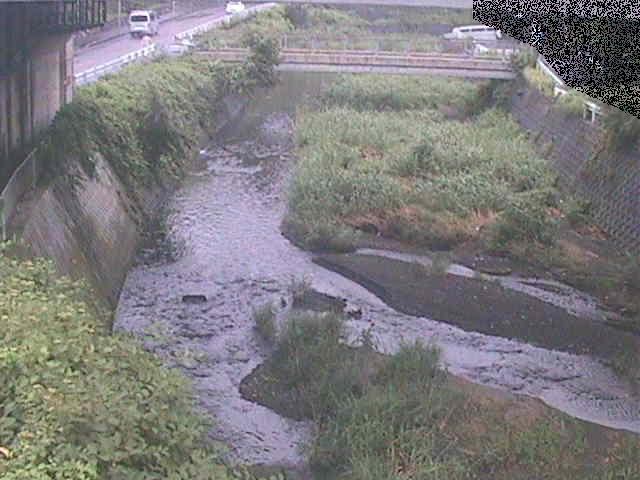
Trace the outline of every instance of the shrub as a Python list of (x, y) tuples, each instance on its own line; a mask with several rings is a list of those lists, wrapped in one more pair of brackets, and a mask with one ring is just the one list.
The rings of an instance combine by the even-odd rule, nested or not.
[(222, 96), (235, 86), (229, 71), (215, 62), (184, 57), (179, 59), (162, 59), (148, 64), (128, 66), (119, 74), (79, 89), (72, 103), (65, 105), (57, 114), (38, 151), (45, 161), (51, 175), (58, 175), (70, 158), (81, 159), (88, 174), (93, 174), (93, 162), (96, 154), (102, 155), (113, 167), (121, 179), (134, 193), (158, 176), (178, 174), (204, 134), (215, 130), (213, 109)]
[(0, 331), (0, 444), (9, 451), (9, 457), (0, 459), (0, 477), (7, 480), (28, 479), (158, 479), (162, 478), (225, 479), (227, 475), (221, 459), (222, 451), (208, 441), (209, 420), (198, 413), (187, 380), (178, 371), (165, 369), (155, 356), (145, 351), (132, 338), (121, 335), (109, 335), (93, 309), (81, 299), (92, 298), (81, 284), (57, 278), (51, 263), (40, 260), (20, 261), (0, 256), (0, 316), (3, 327)]
[(525, 67), (523, 71), (523, 75), (529, 84), (537, 88), (540, 92), (549, 97), (554, 97), (554, 88), (555, 84), (552, 78), (551, 78), (537, 68), (532, 66), (528, 67)]
[(567, 116), (577, 118), (583, 118), (585, 107), (585, 103), (588, 99), (585, 95), (575, 90), (572, 90), (558, 97), (554, 106), (555, 109)]
[(515, 196), (501, 214), (497, 223), (493, 226), (491, 240), (493, 248), (501, 248), (512, 242), (536, 242), (549, 246), (554, 242), (555, 238), (557, 223), (548, 213), (545, 192), (536, 192)]
[(603, 117), (604, 134), (603, 139), (605, 150), (609, 153), (613, 154), (628, 151), (634, 148), (640, 138), (640, 119), (614, 107), (607, 108)]
[(358, 358), (356, 353), (342, 345), (340, 341), (344, 333), (344, 319), (336, 314), (297, 314), (290, 317), (277, 343), (277, 347), (273, 358), (277, 375), (296, 396), (296, 400), (309, 415), (318, 419), (323, 418), (335, 409), (338, 402), (347, 397), (362, 391), (363, 384), (357, 368)]
[(538, 55), (536, 51), (533, 47), (528, 46), (524, 46), (518, 52), (511, 56), (511, 63), (513, 68), (518, 72), (522, 72), (526, 69), (535, 67)]
[(434, 109), (441, 105), (448, 105), (455, 108), (464, 113), (468, 112), (475, 105), (480, 86), (476, 84), (457, 79), (451, 79), (435, 77), (391, 76), (374, 76), (370, 75), (360, 76), (341, 76), (338, 81), (333, 84), (323, 98), (325, 104), (352, 108), (359, 111), (374, 110), (380, 111), (387, 110), (403, 110)]
[(565, 203), (564, 211), (567, 221), (574, 227), (582, 226), (591, 222), (592, 208), (591, 202), (576, 197), (572, 197)]

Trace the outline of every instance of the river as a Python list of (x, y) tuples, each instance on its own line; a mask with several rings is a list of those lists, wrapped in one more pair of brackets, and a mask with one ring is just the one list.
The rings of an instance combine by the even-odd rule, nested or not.
[[(640, 432), (640, 404), (627, 384), (617, 379), (611, 371), (593, 358), (551, 351), (514, 341), (466, 331), (428, 319), (401, 314), (355, 283), (312, 263), (312, 255), (292, 245), (279, 231), (286, 209), (287, 187), (295, 161), (293, 153), (293, 120), (296, 108), (331, 81), (332, 75), (289, 73), (274, 90), (256, 99), (243, 117), (203, 151), (181, 187), (167, 202), (157, 234), (139, 254), (138, 262), (128, 275), (116, 314), (115, 329), (130, 332), (143, 338), (146, 346), (160, 355), (169, 366), (178, 366), (192, 379), (201, 405), (217, 420), (213, 437), (230, 445), (230, 457), (249, 464), (282, 465), (301, 470), (305, 468), (304, 448), (313, 436), (313, 424), (286, 419), (266, 408), (243, 399), (239, 392), (240, 381), (269, 356), (270, 349), (253, 330), (253, 309), (271, 301), (280, 306), (282, 316), (291, 306), (291, 283), (305, 279), (315, 290), (344, 299), (364, 312), (360, 319), (348, 321), (354, 337), (374, 321), (373, 333), (381, 351), (394, 352), (404, 340), (419, 338), (437, 343), (442, 348), (444, 365), (453, 373), (473, 381), (542, 399), (548, 404), (574, 416), (608, 426)], [(557, 298), (545, 292), (546, 300), (562, 306), (571, 297), (582, 312), (590, 306), (589, 298), (566, 287)], [(204, 295), (185, 303), (184, 295)], [(451, 273), (464, 275), (470, 273), (454, 267)], [(388, 252), (366, 251), (370, 254), (392, 255)]]

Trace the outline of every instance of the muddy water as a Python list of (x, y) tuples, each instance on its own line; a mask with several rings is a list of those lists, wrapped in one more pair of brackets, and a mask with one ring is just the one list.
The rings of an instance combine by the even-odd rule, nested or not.
[[(217, 419), (212, 436), (230, 444), (232, 458), (252, 464), (278, 464), (304, 470), (304, 447), (314, 433), (311, 423), (288, 420), (259, 405), (243, 400), (239, 393), (239, 382), (267, 357), (270, 350), (253, 331), (252, 308), (272, 301), (284, 316), (291, 303), (291, 282), (305, 278), (315, 290), (345, 299), (363, 311), (362, 318), (349, 324), (353, 336), (374, 322), (373, 332), (381, 350), (392, 353), (403, 341), (418, 338), (439, 343), (448, 370), (476, 382), (534, 396), (574, 416), (611, 426), (640, 432), (640, 404), (609, 370), (591, 358), (549, 351), (513, 341), (468, 332), (424, 318), (411, 317), (396, 312), (360, 286), (311, 262), (311, 255), (291, 245), (278, 230), (285, 211), (286, 191), (294, 160), (291, 151), (293, 109), (307, 93), (315, 93), (333, 77), (291, 74), (268, 96), (263, 97), (223, 139), (202, 152), (201, 161), (167, 205), (163, 231), (151, 249), (142, 252), (138, 265), (130, 272), (120, 299), (115, 328), (141, 336), (148, 347), (162, 356), (168, 365), (179, 367), (192, 378), (202, 406)], [(515, 279), (512, 286), (567, 308), (591, 313), (595, 307), (589, 298), (563, 288), (554, 293), (524, 279)], [(184, 303), (183, 295), (204, 295), (202, 299)], [(426, 258), (405, 258), (427, 262)]]

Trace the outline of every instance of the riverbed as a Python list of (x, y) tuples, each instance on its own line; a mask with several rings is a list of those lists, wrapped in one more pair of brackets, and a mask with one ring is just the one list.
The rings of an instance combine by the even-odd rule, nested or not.
[[(243, 399), (238, 389), (243, 379), (270, 355), (270, 347), (254, 332), (253, 310), (270, 301), (277, 306), (282, 317), (290, 309), (293, 283), (307, 282), (314, 290), (343, 299), (363, 315), (348, 322), (353, 337), (373, 324), (373, 336), (381, 352), (394, 352), (403, 341), (419, 338), (440, 345), (444, 363), (450, 372), (475, 382), (542, 399), (545, 403), (577, 417), (607, 426), (640, 432), (640, 403), (629, 386), (605, 366), (590, 356), (544, 349), (518, 341), (467, 331), (450, 324), (396, 311), (364, 287), (313, 262), (313, 255), (296, 247), (281, 234), (280, 227), (286, 211), (287, 189), (295, 163), (294, 146), (294, 123), (296, 108), (331, 82), (333, 75), (291, 73), (282, 76), (282, 82), (269, 93), (257, 97), (242, 119), (201, 152), (200, 158), (178, 191), (167, 202), (152, 241), (141, 250), (138, 261), (125, 282), (116, 316), (115, 329), (130, 332), (143, 338), (146, 346), (160, 355), (169, 366), (181, 368), (193, 381), (200, 405), (215, 418), (216, 426), (211, 437), (229, 444), (231, 458), (247, 464), (281, 465), (304, 472), (306, 466), (304, 448), (313, 436), (314, 427), (310, 422), (287, 419), (260, 405)], [(595, 306), (591, 298), (565, 286), (557, 286), (559, 294), (531, 287), (532, 279), (502, 281), (510, 289), (521, 291), (577, 315), (591, 315)], [(359, 253), (428, 264), (427, 258), (399, 256), (389, 252), (369, 250)], [(473, 272), (451, 266), (452, 274), (473, 276)]]

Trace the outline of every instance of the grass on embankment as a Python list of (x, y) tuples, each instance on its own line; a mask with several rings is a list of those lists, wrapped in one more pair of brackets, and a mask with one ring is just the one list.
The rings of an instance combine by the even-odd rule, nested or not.
[(301, 113), (296, 127), (300, 158), (290, 197), (290, 222), (310, 247), (320, 245), (332, 237), (335, 229), (372, 222), (385, 235), (440, 248), (455, 245), (476, 235), (478, 228), (501, 213), (491, 237), (496, 242), (503, 242), (506, 236), (548, 241), (551, 226), (540, 213), (553, 202), (552, 179), (543, 159), (537, 156), (514, 122), (500, 111), (490, 110), (468, 121), (447, 120), (444, 115), (467, 116), (477, 108), (481, 86), (456, 80), (436, 78), (344, 77), (324, 97), (324, 110)]
[(387, 9), (381, 7), (375, 9), (375, 14), (366, 14), (355, 9), (294, 5), (279, 7), (256, 14), (255, 21), (229, 29), (221, 29), (201, 35), (198, 40), (199, 48), (206, 49), (224, 47), (244, 47), (252, 36), (268, 37), (278, 40), (286, 38), (286, 46), (290, 48), (311, 48), (403, 51), (409, 50), (426, 52), (443, 50), (444, 46), (440, 38), (423, 32), (425, 25), (441, 23), (472, 23), (471, 10), (464, 10), (437, 8)]
[(314, 315), (297, 313), (291, 316), (277, 340), (274, 354), (258, 375), (267, 399), (258, 394), (258, 400), (283, 413), (298, 418), (310, 416), (318, 423), (319, 433), (311, 449), (312, 466), (320, 478), (345, 478), (355, 480), (418, 478), (428, 480), (544, 478), (548, 480), (597, 479), (635, 479), (640, 473), (637, 457), (640, 447), (638, 437), (583, 423), (552, 411), (535, 400), (515, 397), (486, 388), (472, 385), (450, 376), (438, 367), (438, 353), (435, 348), (416, 343), (406, 345), (395, 355), (388, 357), (374, 352), (372, 336), (363, 333), (363, 347), (357, 349), (344, 346), (344, 320), (337, 315)]
[(637, 300), (640, 296), (639, 263), (622, 255), (604, 254), (599, 257), (573, 241), (569, 234), (575, 227), (585, 236), (591, 222), (585, 205), (562, 195), (555, 187), (555, 178), (547, 164), (511, 117), (499, 109), (484, 110), (483, 104), (488, 95), (487, 85), (437, 77), (343, 76), (320, 100), (320, 108), (300, 111), (296, 125), (299, 161), (291, 189), (285, 229), (306, 246), (313, 249), (348, 250), (357, 244), (357, 229), (375, 230), (383, 236), (435, 249), (463, 249), (506, 255), (541, 272), (554, 269), (566, 281), (625, 307), (632, 312), (638, 309)]
[(102, 317), (84, 300), (92, 298), (85, 286), (57, 277), (51, 264), (43, 260), (19, 260), (8, 257), (2, 252), (0, 260), (0, 365), (0, 476), (5, 480), (32, 479), (179, 479), (228, 479), (221, 457), (221, 450), (207, 439), (209, 420), (198, 413), (187, 380), (178, 371), (166, 369), (154, 355), (147, 352), (132, 338), (107, 333)]
[(273, 67), (276, 62), (268, 40), (253, 38), (250, 43), (251, 55), (244, 64), (228, 67), (219, 62), (188, 55), (175, 58), (163, 57), (148, 63), (128, 66), (120, 72), (78, 89), (72, 102), (61, 108), (45, 135), (37, 153), (52, 176), (60, 175), (68, 164), (79, 160), (89, 175), (93, 173), (96, 156), (101, 155), (113, 168), (134, 198), (156, 181), (179, 176), (198, 149), (199, 143), (217, 130), (216, 114), (224, 97), (233, 93), (248, 93), (258, 86), (269, 85), (273, 78)]

